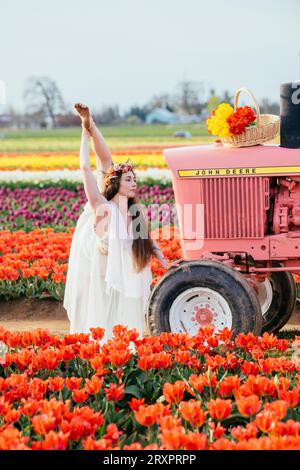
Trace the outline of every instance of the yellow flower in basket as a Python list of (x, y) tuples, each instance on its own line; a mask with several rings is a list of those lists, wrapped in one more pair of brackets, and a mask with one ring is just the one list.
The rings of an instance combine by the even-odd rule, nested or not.
[[(278, 133), (280, 118), (277, 116), (266, 114), (260, 114), (259, 106), (254, 96), (250, 90), (244, 87), (238, 89), (234, 96), (234, 109), (229, 103), (221, 103), (206, 121), (207, 126), (209, 133), (219, 136), (224, 146), (231, 147), (243, 147), (257, 145), (274, 138)], [(253, 99), (256, 112), (249, 106), (238, 107), (238, 100), (239, 96), (242, 91), (246, 92)]]
[(215, 115), (222, 119), (226, 120), (234, 113), (234, 109), (233, 108), (230, 104), (226, 103), (221, 103), (215, 111)]
[(227, 120), (234, 112), (232, 106), (226, 103), (221, 103), (215, 111), (213, 111), (212, 116), (206, 120), (207, 127), (209, 132), (215, 135), (222, 137), (227, 137), (231, 135), (230, 128), (229, 124)]

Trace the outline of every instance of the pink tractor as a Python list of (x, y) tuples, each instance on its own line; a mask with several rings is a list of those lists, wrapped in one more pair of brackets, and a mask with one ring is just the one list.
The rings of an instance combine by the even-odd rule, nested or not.
[(217, 332), (226, 327), (233, 331), (233, 337), (242, 331), (257, 334), (267, 331), (276, 333), (287, 323), (295, 307), (296, 289), (293, 274), (300, 273), (300, 81), (282, 84), (280, 88), (280, 145), (257, 145), (237, 148), (225, 147), (220, 142), (208, 145), (165, 149), (163, 154), (171, 171), (176, 204), (183, 256), (179, 267), (174, 267), (165, 274), (153, 288), (148, 303), (147, 322), (150, 333), (154, 335), (164, 331), (185, 332), (193, 336), (200, 328), (211, 323)]
[(195, 335), (200, 327), (212, 323), (217, 331), (227, 327), (236, 335), (240, 332), (278, 332), (289, 319), (295, 307), (296, 291), (293, 273), (300, 273), (300, 149), (283, 147), (278, 145), (259, 145), (241, 148), (227, 148), (219, 143), (206, 145), (166, 149), (163, 154), (171, 170), (180, 232), (183, 257), (179, 267), (174, 267), (163, 276), (153, 289), (148, 304), (147, 324), (152, 335), (163, 331), (182, 332)]

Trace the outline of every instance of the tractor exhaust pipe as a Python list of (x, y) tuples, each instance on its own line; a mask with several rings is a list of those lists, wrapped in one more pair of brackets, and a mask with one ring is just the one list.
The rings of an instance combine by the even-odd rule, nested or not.
[(295, 81), (293, 82), (281, 84), (280, 89), (280, 146), (290, 148), (300, 148), (300, 81)]

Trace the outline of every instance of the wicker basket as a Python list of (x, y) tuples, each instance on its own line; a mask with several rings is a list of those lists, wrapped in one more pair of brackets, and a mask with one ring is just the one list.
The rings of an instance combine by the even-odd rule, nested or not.
[(229, 147), (235, 147), (254, 146), (273, 139), (279, 133), (280, 118), (279, 116), (270, 114), (260, 114), (260, 111), (258, 103), (251, 91), (246, 88), (239, 88), (236, 92), (234, 98), (234, 111), (236, 111), (239, 96), (242, 91), (246, 92), (253, 100), (256, 111), (256, 118), (257, 124), (252, 126), (246, 127), (244, 132), (241, 134), (234, 134), (228, 137), (221, 137), (221, 140), (224, 146)]

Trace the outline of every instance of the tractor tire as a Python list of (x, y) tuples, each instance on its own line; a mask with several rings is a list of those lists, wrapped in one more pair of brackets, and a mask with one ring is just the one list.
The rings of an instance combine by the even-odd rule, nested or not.
[(270, 275), (259, 289), (258, 296), (261, 306), (263, 319), (262, 332), (277, 333), (289, 320), (295, 308), (296, 302), (296, 285), (292, 274), (288, 272), (279, 271), (277, 272), (272, 272)]
[(237, 271), (218, 261), (210, 260), (201, 260), (197, 261), (182, 261), (179, 267), (174, 267), (165, 274), (154, 287), (148, 299), (146, 322), (151, 335), (157, 335), (163, 332), (185, 332), (192, 336), (196, 334), (200, 327), (210, 323), (214, 325), (216, 332), (228, 327), (233, 333), (233, 337), (242, 332), (252, 332), (256, 335), (261, 334), (262, 321), (261, 307), (254, 289), (250, 283)]

